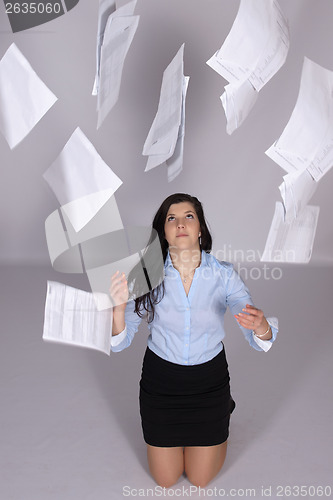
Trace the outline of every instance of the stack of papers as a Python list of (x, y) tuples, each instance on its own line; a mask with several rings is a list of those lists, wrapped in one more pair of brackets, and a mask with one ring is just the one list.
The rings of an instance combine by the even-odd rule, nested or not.
[(42, 175), (53, 191), (62, 207), (62, 211), (66, 214), (75, 230), (79, 231), (90, 221), (121, 185), (122, 181), (116, 175), (102, 159), (88, 139), (79, 128), (77, 128), (54, 163), (47, 170), (47, 171)]
[(92, 94), (98, 96), (97, 104), (98, 118), (97, 128), (99, 128), (108, 114), (116, 103), (119, 96), (122, 74), (125, 59), (137, 29), (140, 16), (133, 16), (137, 0), (133, 0), (117, 9), (115, 0), (100, 0), (97, 39), (97, 52), (96, 56), (97, 64), (94, 86)]
[(112, 332), (112, 321), (113, 317), (112, 310), (104, 311), (98, 311), (95, 304), (96, 300), (96, 296), (88, 292), (76, 289), (57, 282), (48, 281), (45, 308), (43, 335), (44, 340), (83, 347), (98, 350), (110, 355), (110, 351)]
[(44, 115), (53, 105), (56, 102), (57, 98), (46, 86), (38, 76), (29, 63), (14, 43), (8, 49), (0, 62), (0, 130), (3, 135), (12, 149), (24, 139)]
[(183, 65), (184, 43), (174, 58), (164, 72), (162, 82), (158, 109), (144, 145), (143, 151), (143, 155), (147, 155), (148, 159), (145, 171), (149, 171), (159, 165), (166, 163), (168, 168), (168, 182), (172, 180), (182, 171), (183, 157), (183, 148), (185, 128), (185, 103), (189, 77), (184, 77)]
[(222, 46), (206, 63), (229, 82), (221, 99), (227, 119), (227, 132), (230, 134), (241, 125), (249, 113), (256, 101), (258, 93), (267, 82), (272, 78), (285, 62), (289, 48), (289, 33), (288, 22), (276, 0), (241, 0), (239, 10), (230, 32)]

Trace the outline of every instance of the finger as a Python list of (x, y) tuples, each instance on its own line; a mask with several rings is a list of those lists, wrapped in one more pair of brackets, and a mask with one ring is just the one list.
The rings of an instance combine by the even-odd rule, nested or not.
[(243, 320), (239, 320), (239, 324), (240, 324), (246, 328), (250, 329), (254, 329), (258, 327), (260, 325), (257, 322), (253, 321)]
[(257, 314), (260, 310), (254, 306), (252, 306), (248, 304), (246, 304), (246, 307), (241, 310), (244, 311), (245, 311), (251, 314)]
[(111, 281), (116, 281), (114, 280), (126, 278), (126, 276), (124, 272), (120, 273), (120, 272), (118, 269), (111, 277)]
[(254, 316), (246, 315), (242, 314), (244, 313), (239, 313), (239, 315), (235, 315), (235, 317), (239, 324), (244, 327), (248, 329), (253, 329), (258, 328), (258, 327), (260, 323)]
[(247, 307), (242, 309), (242, 310), (247, 312), (248, 315), (254, 316), (262, 320), (263, 316), (264, 316), (263, 311), (257, 308), (253, 307), (248, 307), (247, 305)]
[(126, 277), (125, 274), (121, 274), (123, 275), (117, 276), (116, 277), (111, 279), (112, 284), (113, 283), (122, 282), (126, 281)]
[(116, 276), (111, 278), (111, 286), (115, 284), (120, 283), (127, 282), (126, 277), (124, 273), (120, 274), (122, 275)]
[(126, 276), (120, 275), (121, 276), (117, 276), (111, 279), (111, 286), (118, 283), (122, 283), (126, 281)]
[(117, 281), (117, 282), (112, 284), (109, 290), (109, 291), (111, 295), (119, 293), (122, 290), (127, 290), (127, 281), (125, 280), (123, 281)]
[(250, 326), (246, 323), (245, 323), (240, 319), (236, 318), (237, 321), (240, 326), (246, 329), (254, 330), (252, 329), (255, 329), (251, 326)]
[(258, 317), (258, 316), (254, 314), (250, 313), (243, 313), (241, 312), (237, 315), (241, 318), (245, 319), (245, 320), (247, 319), (251, 321), (253, 321), (259, 318)]
[(110, 295), (113, 300), (120, 303), (127, 302), (129, 296), (127, 284), (126, 286), (121, 287), (116, 290), (110, 290)]
[(238, 325), (245, 329), (252, 331), (254, 331), (258, 328), (255, 326), (250, 325), (250, 326), (246, 324), (242, 324), (241, 322), (237, 322), (240, 324)]

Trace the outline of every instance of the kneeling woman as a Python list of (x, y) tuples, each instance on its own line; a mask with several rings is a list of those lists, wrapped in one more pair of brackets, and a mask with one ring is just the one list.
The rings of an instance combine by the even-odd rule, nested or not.
[(171, 487), (184, 472), (193, 485), (204, 487), (221, 469), (226, 456), (230, 414), (236, 406), (230, 394), (229, 375), (223, 342), (224, 335), (223, 316), (229, 306), (250, 345), (257, 350), (267, 351), (275, 339), (277, 331), (275, 319), (267, 320), (261, 310), (254, 307), (248, 290), (230, 263), (220, 261), (211, 255), (212, 239), (205, 220), (202, 206), (198, 199), (189, 195), (178, 193), (168, 197), (157, 211), (152, 226), (157, 232), (160, 240), (164, 261), (164, 282), (150, 293), (128, 302), (128, 288), (125, 275), (119, 271), (112, 276), (110, 293), (116, 305), (113, 310), (112, 351), (120, 351), (130, 345), (144, 314), (147, 313), (150, 333), (143, 363), (139, 397), (143, 434), (147, 447), (148, 463), (152, 475), (160, 486)]

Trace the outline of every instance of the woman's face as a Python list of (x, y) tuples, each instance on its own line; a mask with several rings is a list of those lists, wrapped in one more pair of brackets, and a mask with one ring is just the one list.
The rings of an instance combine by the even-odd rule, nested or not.
[(199, 242), (200, 230), (200, 224), (193, 205), (189, 202), (182, 202), (171, 205), (167, 214), (164, 227), (165, 237), (171, 249), (175, 250), (199, 250), (200, 248)]

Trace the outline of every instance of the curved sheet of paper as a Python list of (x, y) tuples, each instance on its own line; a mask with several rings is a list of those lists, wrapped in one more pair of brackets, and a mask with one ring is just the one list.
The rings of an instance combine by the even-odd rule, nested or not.
[(54, 163), (47, 169), (43, 176), (46, 181), (50, 186), (75, 230), (80, 231), (96, 214), (120, 186), (122, 182), (117, 176), (102, 159), (93, 146), (80, 129), (81, 128), (77, 128)]
[(299, 215), (308, 203), (316, 190), (318, 184), (312, 177), (308, 171), (304, 170), (303, 172), (291, 172), (283, 177), (284, 181), (279, 187), (285, 210), (285, 216), (284, 218), (285, 222), (290, 222), (298, 217)]
[(98, 350), (103, 352), (109, 356), (110, 350), (112, 331), (112, 321), (113, 317), (112, 310), (104, 311), (98, 311), (96, 307), (96, 297), (92, 293), (81, 290), (56, 282), (48, 281), (45, 308), (43, 334), (43, 340)]
[(58, 99), (48, 88), (39, 77), (15, 44), (14, 42), (8, 49), (0, 62), (0, 130), (3, 135), (12, 149), (23, 140)]
[(284, 208), (282, 202), (276, 202), (275, 211), (263, 254), (260, 260), (264, 262), (308, 263), (310, 261), (320, 209), (318, 206), (311, 206), (307, 205), (298, 216), (298, 217), (290, 222), (284, 222)]
[(256, 102), (258, 95), (258, 93), (249, 81), (250, 80), (246, 80), (239, 84), (229, 84), (225, 87), (225, 91), (220, 98), (224, 109), (227, 121), (227, 127), (226, 129), (228, 134), (232, 134), (243, 122)]
[(333, 71), (326, 69), (305, 57), (303, 65), (299, 94), (293, 111), (289, 120), (279, 139), (267, 150), (266, 154), (287, 172), (302, 171), (306, 168), (316, 181), (320, 180), (333, 165)]
[[(119, 213), (116, 206), (108, 210), (102, 209), (103, 214), (97, 214), (94, 219), (79, 233), (75, 232), (66, 216), (57, 210), (48, 217), (45, 223), (46, 238), (51, 262), (54, 269), (60, 272), (73, 273), (82, 273), (86, 272), (93, 292), (100, 298), (96, 303), (98, 310), (106, 309), (112, 307), (112, 303), (108, 294), (110, 286), (111, 276), (118, 270), (126, 273), (131, 293), (129, 300), (147, 293), (158, 286), (164, 278), (164, 264), (162, 252), (157, 232), (149, 227), (137, 227), (123, 228)], [(99, 293), (105, 294), (101, 300)]]
[(175, 57), (164, 71), (161, 88), (158, 109), (147, 137), (143, 149), (143, 155), (149, 156), (145, 171), (147, 171), (163, 163), (170, 158), (174, 153), (179, 135), (182, 115), (182, 105), (184, 93), (184, 87), (187, 83), (184, 83), (183, 66), (184, 43), (178, 51)]
[(68, 273), (84, 273), (84, 265), (82, 260), (80, 244), (108, 233), (124, 229), (115, 198), (113, 195), (81, 231), (77, 232), (74, 228), (66, 214), (62, 210), (57, 210), (50, 214), (45, 222), (45, 230), (48, 249), (51, 263), (56, 271)]
[(285, 62), (289, 48), (289, 33), (288, 22), (276, 0), (242, 0), (235, 20), (229, 34), (221, 47), (206, 63), (228, 81), (229, 85), (225, 87), (225, 92), (221, 97), (226, 114), (227, 122), (227, 131), (230, 135), (244, 120), (252, 108), (256, 98), (254, 92), (259, 92), (266, 83), (272, 78)]
[(182, 104), (181, 122), (180, 124), (176, 146), (173, 155), (166, 161), (167, 169), (168, 182), (170, 182), (178, 176), (182, 170), (183, 162), (184, 141), (185, 133), (185, 106), (187, 90), (190, 77), (184, 77), (183, 85)]

